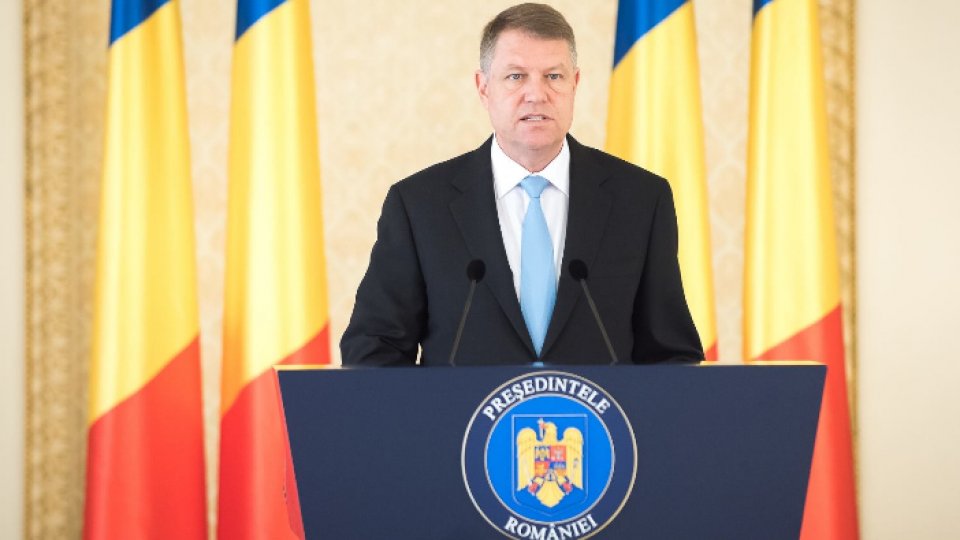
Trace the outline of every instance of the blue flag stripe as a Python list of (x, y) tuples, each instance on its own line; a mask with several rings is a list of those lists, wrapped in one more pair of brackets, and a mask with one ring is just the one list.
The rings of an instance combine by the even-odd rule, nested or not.
[(657, 25), (664, 20), (684, 4), (688, 0), (621, 0), (618, 9), (616, 35), (613, 64), (615, 68), (634, 44)]
[(773, 0), (753, 0), (753, 16), (755, 17), (761, 9)]
[(111, 19), (109, 45), (110, 45), (147, 19), (151, 14), (171, 0), (113, 0), (111, 11)]
[(254, 24), (261, 18), (284, 2), (286, 0), (238, 0), (237, 10), (236, 31), (235, 40), (237, 40)]

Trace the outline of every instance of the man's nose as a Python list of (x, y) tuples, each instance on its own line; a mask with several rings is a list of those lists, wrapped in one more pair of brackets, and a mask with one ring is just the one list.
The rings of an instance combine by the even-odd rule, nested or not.
[(531, 77), (526, 80), (524, 99), (528, 102), (544, 102), (547, 98), (548, 86), (545, 78), (537, 77)]

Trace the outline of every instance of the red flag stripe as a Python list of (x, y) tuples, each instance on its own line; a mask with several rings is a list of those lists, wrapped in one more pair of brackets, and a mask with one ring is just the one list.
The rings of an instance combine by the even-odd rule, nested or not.
[[(233, 405), (223, 416), (221, 427), (221, 448), (229, 448), (230, 452), (221, 452), (218, 530), (218, 537), (231, 539), (262, 538), (263, 531), (271, 531), (266, 537), (273, 539), (296, 538), (302, 527), (298, 513), (299, 505), (296, 499), (296, 485), (286, 485), (293, 475), (288, 474), (289, 454), (274, 371), (269, 369), (256, 377), (242, 389)], [(283, 364), (324, 364), (329, 362), (328, 353), (329, 327), (325, 327), (304, 346), (278, 363)], [(266, 496), (258, 490), (276, 490), (277, 497)], [(276, 464), (276, 467), (263, 467), (262, 464)]]
[(812, 463), (801, 536), (801, 540), (817, 540), (830, 537), (843, 538), (858, 538), (858, 527), (849, 414), (845, 373), (841, 307), (839, 305), (820, 320), (763, 354), (761, 360), (812, 360), (823, 362), (828, 368)]
[(83, 538), (150, 538), (205, 539), (207, 534), (204, 474), (204, 455), (198, 337), (183, 349), (151, 380), (138, 391), (95, 421), (89, 428), (87, 470), (98, 472), (88, 476)]

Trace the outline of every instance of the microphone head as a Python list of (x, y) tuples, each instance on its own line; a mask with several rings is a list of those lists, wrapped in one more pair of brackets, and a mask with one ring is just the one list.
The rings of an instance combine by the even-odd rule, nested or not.
[(482, 260), (474, 259), (468, 263), (466, 271), (469, 280), (478, 282), (482, 280), (485, 274), (485, 264)]
[(570, 262), (568, 267), (571, 277), (577, 281), (585, 280), (588, 276), (588, 271), (587, 266), (584, 261), (579, 259), (575, 259)]

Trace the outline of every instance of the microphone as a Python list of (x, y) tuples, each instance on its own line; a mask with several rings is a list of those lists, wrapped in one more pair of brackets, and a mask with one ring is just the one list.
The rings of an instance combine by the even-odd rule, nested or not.
[(595, 320), (599, 328), (611, 359), (610, 365), (616, 365), (619, 361), (609, 338), (606, 330), (586, 282), (588, 275), (587, 265), (581, 259), (573, 259), (567, 267), (572, 278), (580, 283), (589, 305)]
[(485, 274), (485, 264), (482, 260), (474, 259), (469, 262), (466, 269), (467, 278), (471, 281), (467, 297), (451, 351), (449, 358), (449, 362), (450, 366), (455, 366), (455, 356), (458, 351), (465, 323), (470, 309), (477, 284), (482, 280)]

